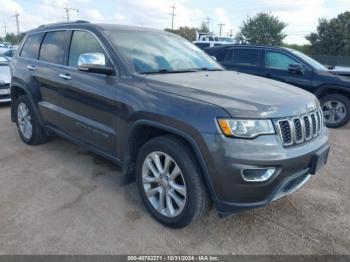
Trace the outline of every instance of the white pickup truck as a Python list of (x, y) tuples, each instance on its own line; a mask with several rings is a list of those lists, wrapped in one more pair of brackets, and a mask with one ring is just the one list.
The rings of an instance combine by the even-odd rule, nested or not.
[(211, 47), (226, 45), (230, 45), (235, 44), (235, 40), (231, 37), (227, 37), (215, 36), (214, 34), (210, 33), (202, 33), (196, 32), (196, 41), (193, 42), (195, 45), (201, 49), (203, 49)]

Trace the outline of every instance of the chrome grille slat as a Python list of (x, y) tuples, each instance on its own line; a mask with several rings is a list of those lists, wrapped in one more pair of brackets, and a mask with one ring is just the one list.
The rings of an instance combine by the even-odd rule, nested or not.
[(284, 146), (290, 146), (308, 141), (317, 136), (322, 132), (323, 128), (323, 117), (321, 109), (319, 109), (306, 114), (299, 117), (294, 117), (277, 120), (276, 123), (277, 129), (281, 139)]

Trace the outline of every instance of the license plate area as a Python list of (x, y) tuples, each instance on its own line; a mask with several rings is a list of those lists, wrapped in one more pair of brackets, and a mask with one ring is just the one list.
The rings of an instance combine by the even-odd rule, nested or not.
[(316, 153), (313, 157), (311, 161), (310, 169), (310, 173), (313, 175), (317, 173), (327, 162), (330, 149), (330, 147), (328, 147), (326, 148), (321, 150)]

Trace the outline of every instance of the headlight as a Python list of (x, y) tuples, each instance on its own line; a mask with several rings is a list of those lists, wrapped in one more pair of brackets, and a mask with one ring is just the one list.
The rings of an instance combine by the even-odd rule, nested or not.
[(275, 134), (275, 130), (271, 120), (263, 120), (241, 119), (218, 119), (218, 123), (224, 135), (231, 137), (250, 138), (254, 138), (260, 135)]

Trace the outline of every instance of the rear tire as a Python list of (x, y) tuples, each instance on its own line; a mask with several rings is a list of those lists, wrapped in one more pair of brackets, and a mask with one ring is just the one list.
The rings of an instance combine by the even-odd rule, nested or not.
[(345, 125), (349, 122), (350, 116), (350, 100), (346, 97), (344, 95), (338, 94), (330, 94), (325, 96), (320, 99), (321, 105), (321, 107), (323, 111), (325, 123), (327, 127), (333, 128), (337, 128), (341, 127)]
[(16, 122), (18, 132), (23, 142), (29, 145), (37, 145), (45, 143), (49, 140), (49, 136), (41, 126), (40, 126), (32, 107), (31, 103), (27, 95), (23, 95), (18, 98), (15, 102)]
[(164, 136), (155, 138), (146, 143), (141, 149), (138, 155), (136, 163), (136, 177), (139, 190), (142, 199), (147, 209), (154, 218), (165, 226), (176, 229), (185, 227), (197, 220), (206, 213), (209, 209), (211, 202), (202, 178), (201, 172), (196, 160), (185, 143), (173, 136)]

